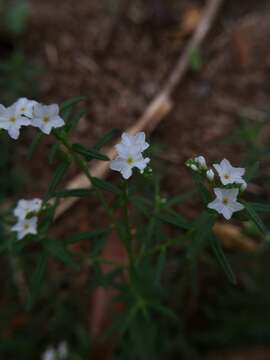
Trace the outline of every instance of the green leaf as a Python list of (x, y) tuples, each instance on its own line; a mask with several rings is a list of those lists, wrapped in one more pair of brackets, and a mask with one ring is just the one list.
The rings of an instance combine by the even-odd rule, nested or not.
[(156, 217), (164, 222), (165, 222), (180, 228), (183, 229), (191, 229), (191, 225), (188, 223), (186, 219), (185, 219), (180, 215), (176, 213), (171, 211), (167, 211), (167, 212), (156, 214), (155, 215)]
[(60, 147), (59, 143), (54, 143), (56, 144), (53, 144), (49, 152), (48, 158), (49, 160), (49, 164), (52, 164), (58, 151), (59, 151)]
[(224, 271), (228, 279), (232, 284), (236, 285), (238, 283), (237, 282), (236, 278), (228, 261), (225, 255), (221, 246), (220, 242), (214, 234), (212, 233), (209, 239), (213, 250), (215, 254), (217, 260), (220, 265)]
[(261, 203), (249, 203), (255, 211), (260, 212), (264, 212), (268, 213), (269, 212), (270, 214), (270, 205)]
[(80, 189), (73, 189), (61, 191), (55, 192), (51, 194), (51, 197), (62, 198), (72, 197), (76, 197), (83, 198), (88, 197), (93, 194), (93, 190), (91, 189), (86, 189), (82, 188)]
[(44, 134), (40, 132), (40, 133), (37, 134), (32, 143), (30, 146), (28, 153), (28, 159), (31, 159), (34, 153), (37, 149), (37, 148), (41, 142), (44, 136)]
[(248, 215), (251, 221), (255, 222), (254, 223), (262, 233), (262, 234), (266, 234), (267, 232), (267, 231), (262, 220), (258, 214), (257, 213), (252, 203), (244, 202), (243, 203), (244, 205)]
[(108, 161), (110, 160), (106, 155), (102, 154), (96, 150), (94, 149), (87, 149), (83, 146), (80, 144), (73, 144), (72, 147), (73, 150), (83, 156), (88, 161), (95, 159), (98, 160), (104, 161)]
[(57, 186), (63, 178), (67, 171), (68, 171), (70, 165), (70, 161), (66, 161), (64, 162), (58, 166), (49, 185), (48, 191), (45, 197), (45, 200), (47, 200), (50, 196), (51, 198), (51, 194), (54, 193)]
[(147, 217), (151, 217), (153, 215), (154, 207), (152, 203), (146, 199), (142, 197), (138, 196), (131, 196), (130, 199), (131, 201), (137, 209), (139, 211), (145, 216)]
[(60, 113), (61, 113), (65, 111), (71, 107), (72, 107), (80, 102), (85, 100), (87, 98), (84, 96), (76, 96), (78, 97), (73, 97), (67, 100), (60, 105)]
[(104, 145), (110, 141), (115, 137), (119, 135), (119, 133), (120, 133), (118, 129), (113, 129), (108, 132), (99, 140), (97, 142), (94, 146), (93, 148), (97, 150), (100, 150)]
[(30, 292), (28, 302), (28, 308), (31, 308), (36, 300), (40, 291), (44, 277), (45, 277), (47, 266), (47, 255), (45, 254), (41, 254), (38, 260), (38, 261), (36, 269), (31, 277), (30, 282)]
[(77, 234), (72, 235), (65, 239), (66, 242), (71, 243), (72, 243), (83, 240), (88, 240), (106, 236), (109, 234), (110, 230), (106, 229), (98, 229), (98, 230), (83, 232), (81, 232)]
[(121, 191), (115, 186), (111, 184), (111, 183), (101, 179), (94, 177), (92, 177), (92, 185), (97, 188), (99, 189), (113, 193), (117, 195), (120, 195), (121, 193)]
[(72, 130), (76, 128), (81, 118), (87, 114), (86, 110), (81, 110), (76, 114), (72, 116), (71, 120), (66, 123), (65, 128), (66, 133), (70, 133)]
[(79, 265), (74, 261), (72, 255), (60, 241), (53, 239), (54, 240), (48, 239), (43, 240), (43, 244), (47, 251), (53, 256), (68, 266), (69, 266), (77, 270), (79, 269)]

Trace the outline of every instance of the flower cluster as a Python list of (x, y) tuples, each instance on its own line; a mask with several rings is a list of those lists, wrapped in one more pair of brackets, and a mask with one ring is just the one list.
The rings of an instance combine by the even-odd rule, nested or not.
[(68, 347), (66, 342), (64, 341), (60, 343), (56, 349), (55, 348), (51, 346), (46, 349), (46, 350), (42, 355), (42, 356), (41, 360), (55, 360), (66, 359), (68, 355)]
[(142, 153), (150, 146), (145, 140), (145, 132), (140, 132), (135, 135), (130, 135), (126, 133), (122, 133), (121, 142), (116, 145), (117, 156), (116, 159), (112, 160), (110, 164), (110, 169), (120, 172), (124, 179), (127, 179), (131, 177), (133, 168), (138, 168), (142, 174), (150, 161), (150, 158), (144, 158)]
[(18, 240), (23, 239), (26, 235), (31, 234), (35, 235), (37, 232), (38, 218), (37, 216), (41, 209), (42, 205), (42, 201), (39, 199), (35, 199), (31, 200), (19, 200), (19, 201), (13, 213), (17, 220), (17, 222), (11, 229), (12, 231), (17, 232), (17, 236)]
[(229, 220), (232, 216), (234, 212), (240, 211), (244, 209), (243, 205), (237, 201), (238, 196), (240, 191), (245, 191), (247, 184), (243, 177), (245, 173), (245, 169), (243, 168), (233, 167), (227, 159), (223, 159), (220, 164), (213, 164), (213, 167), (216, 171), (218, 175), (221, 184), (217, 187), (214, 182), (215, 176), (213, 169), (207, 167), (205, 158), (202, 155), (197, 157), (186, 162), (186, 165), (194, 171), (199, 173), (207, 178), (214, 186), (213, 190), (215, 195), (216, 195), (216, 199), (208, 204), (208, 208), (212, 209), (223, 215), (225, 219)]
[(6, 130), (11, 138), (17, 140), (20, 134), (20, 130), (22, 126), (33, 126), (39, 128), (42, 132), (46, 134), (50, 134), (51, 130), (54, 128), (62, 127), (65, 124), (63, 119), (59, 115), (59, 106), (56, 104), (48, 105), (44, 105), (33, 100), (30, 100), (26, 98), (19, 98), (15, 103), (8, 107), (0, 105), (0, 129)]

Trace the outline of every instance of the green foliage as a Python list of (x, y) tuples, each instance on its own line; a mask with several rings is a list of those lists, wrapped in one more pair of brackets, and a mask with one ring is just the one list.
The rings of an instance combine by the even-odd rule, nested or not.
[[(110, 296), (108, 306), (111, 322), (109, 328), (99, 336), (106, 346), (106, 341), (114, 343), (113, 358), (126, 360), (171, 359), (176, 357), (186, 359), (199, 359), (212, 347), (222, 348), (241, 345), (250, 338), (256, 343), (267, 343), (270, 339), (270, 332), (264, 321), (270, 301), (267, 279), (269, 268), (269, 256), (268, 229), (270, 206), (257, 196), (242, 202), (246, 209), (236, 218), (246, 221), (244, 229), (253, 229), (253, 234), (262, 241), (261, 250), (253, 256), (224, 251), (222, 242), (214, 233), (214, 227), (219, 215), (206, 207), (211, 200), (214, 183), (207, 181), (203, 167), (194, 173), (195, 189), (167, 198), (162, 191), (163, 180), (158, 175), (154, 162), (152, 173), (141, 175), (135, 171), (131, 180), (117, 183), (92, 176), (88, 161), (110, 161), (103, 148), (119, 135), (117, 130), (112, 130), (87, 147), (72, 142), (71, 135), (85, 111), (76, 109), (84, 97), (75, 97), (61, 104), (61, 114), (67, 123), (64, 127), (53, 131), (52, 135), (55, 140), (50, 149), (48, 159), (55, 169), (47, 185), (48, 189), (43, 198), (43, 205), (38, 215), (39, 221), (38, 234), (27, 236), (19, 242), (9, 230), (15, 221), (10, 209), (0, 214), (0, 236), (3, 240), (0, 246), (1, 261), (16, 265), (13, 285), (4, 290), (8, 295), (7, 303), (0, 312), (0, 332), (7, 328), (21, 311), (27, 318), (23, 327), (15, 331), (0, 344), (0, 357), (8, 358), (37, 359), (51, 343), (55, 348), (62, 339), (68, 342), (70, 349), (68, 359), (82, 360), (94, 355), (97, 339), (91, 339), (89, 332), (89, 298), (95, 306), (95, 296), (101, 289)], [(54, 221), (58, 207), (64, 197), (68, 200), (75, 197), (83, 198), (85, 202), (91, 200), (88, 229), (71, 219), (73, 231), (65, 230), (61, 237)], [(259, 153), (265, 155), (256, 139), (259, 133), (250, 129), (243, 132), (245, 139), (256, 148), (256, 156), (248, 154), (248, 180), (259, 179)], [(63, 181), (69, 174), (73, 164), (89, 180), (89, 187), (74, 189), (62, 188)], [(179, 206), (191, 199), (195, 202), (203, 200), (192, 220), (180, 211)], [(121, 255), (106, 257), (107, 244), (115, 239), (120, 243)], [(38, 134), (30, 148), (30, 156), (35, 151), (44, 137)], [(11, 279), (8, 266), (3, 266), (4, 276)], [(7, 168), (8, 161), (2, 153), (3, 169)], [(18, 295), (23, 288), (21, 303), (18, 309)], [(9, 195), (9, 188), (3, 187), (3, 195)], [(99, 224), (96, 229), (90, 222)]]

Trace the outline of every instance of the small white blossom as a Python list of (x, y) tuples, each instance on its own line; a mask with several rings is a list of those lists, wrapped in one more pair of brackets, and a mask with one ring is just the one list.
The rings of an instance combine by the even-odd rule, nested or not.
[(241, 184), (245, 182), (243, 178), (242, 177), (245, 173), (245, 169), (243, 168), (233, 167), (227, 159), (223, 159), (220, 164), (213, 164), (214, 167), (218, 173), (218, 174), (223, 185), (233, 184), (234, 183)]
[(212, 182), (214, 179), (215, 175), (212, 169), (209, 169), (206, 173), (207, 179)]
[(57, 350), (52, 346), (48, 347), (44, 353), (42, 355), (41, 360), (63, 360), (67, 358), (68, 354), (68, 348), (67, 343), (63, 341), (58, 346)]
[(9, 136), (13, 139), (17, 140), (20, 134), (20, 129), (22, 126), (26, 126), (30, 125), (30, 120), (24, 116), (22, 114), (19, 110), (19, 109), (16, 103), (8, 107), (6, 107), (2, 105), (0, 105), (0, 129), (4, 129), (8, 131)]
[(50, 134), (51, 130), (54, 128), (58, 128), (64, 126), (65, 124), (64, 120), (59, 116), (59, 106), (56, 104), (48, 105), (44, 105), (37, 103), (34, 107), (33, 112), (32, 125), (37, 127), (43, 132), (46, 134)]
[(16, 232), (17, 232), (17, 236), (18, 240), (20, 240), (29, 234), (33, 234), (33, 235), (37, 234), (37, 221), (38, 221), (37, 217), (33, 217), (29, 219), (19, 219), (17, 223), (11, 228), (11, 231)]
[(239, 189), (233, 188), (235, 189), (230, 189), (214, 188), (214, 192), (216, 196), (216, 199), (212, 202), (208, 204), (208, 208), (212, 209), (223, 215), (225, 219), (229, 220), (234, 212), (240, 211), (244, 209), (244, 207), (241, 203), (237, 202), (237, 197), (239, 193)]
[(200, 168), (205, 169), (207, 168), (206, 161), (204, 157), (202, 156), (197, 156), (199, 157), (195, 157), (194, 160), (198, 165)]
[(42, 355), (42, 356), (41, 360), (56, 360), (56, 353), (53, 347), (48, 347), (50, 348), (47, 348), (45, 352)]
[(42, 201), (43, 200), (35, 198), (37, 199), (28, 200), (24, 200), (24, 199), (18, 201), (18, 203), (15, 209), (14, 210), (14, 215), (19, 219), (25, 219), (29, 213), (38, 213), (40, 210), (42, 205)]
[(119, 171), (126, 180), (131, 177), (133, 168), (138, 168), (142, 174), (150, 160), (149, 158), (143, 158), (142, 152), (149, 147), (149, 144), (145, 142), (145, 134), (141, 132), (133, 136), (125, 133), (122, 135), (122, 139), (121, 143), (116, 145), (117, 155), (116, 159), (112, 160), (110, 163), (110, 167), (112, 170)]
[(59, 359), (65, 359), (68, 355), (68, 346), (66, 342), (64, 341), (62, 341), (58, 346), (57, 351)]
[(24, 98), (19, 98), (15, 103), (14, 105), (17, 107), (17, 111), (22, 115), (27, 116), (25, 117), (32, 118), (33, 116), (33, 110), (34, 106), (38, 104), (36, 101), (27, 99), (28, 98), (22, 97)]
[(194, 164), (191, 164), (190, 167), (192, 170), (197, 172), (198, 171), (198, 167)]

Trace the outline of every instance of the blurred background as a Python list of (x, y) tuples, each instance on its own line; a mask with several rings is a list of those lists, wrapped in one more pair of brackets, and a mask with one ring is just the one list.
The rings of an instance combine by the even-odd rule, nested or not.
[[(96, 139), (112, 128), (123, 130), (136, 123), (151, 101), (161, 90), (201, 20), (208, 2), (196, 0), (0, 0), (0, 87), (1, 103), (8, 106), (19, 97), (25, 96), (46, 103), (60, 103), (73, 96), (84, 95), (86, 99), (81, 106), (87, 110), (73, 135), (73, 140), (90, 147)], [(182, 270), (177, 258), (177, 253), (172, 253), (163, 280), (170, 304), (181, 320), (175, 322), (159, 317), (145, 326), (139, 320), (135, 322), (126, 340), (104, 335), (111, 326), (110, 312), (102, 314), (102, 322), (97, 315), (101, 301), (109, 302), (111, 295), (106, 292), (94, 297), (88, 263), (79, 271), (68, 270), (56, 261), (50, 261), (43, 284), (42, 295), (30, 311), (26, 311), (17, 286), (19, 280), (12, 264), (5, 256), (1, 256), (0, 333), (0, 360), (39, 359), (48, 346), (56, 346), (64, 340), (70, 350), (70, 359), (212, 359), (270, 359), (270, 292), (268, 278), (270, 259), (267, 237), (263, 239), (248, 222), (241, 233), (233, 226), (225, 231), (224, 244), (239, 280), (237, 288), (228, 284), (214, 264), (210, 263), (200, 269), (197, 289), (184, 291), (179, 276)], [(172, 110), (155, 129), (151, 138), (157, 163), (161, 174), (164, 197), (190, 190), (190, 176), (183, 165), (186, 159), (202, 153), (210, 162), (226, 157), (236, 164), (250, 165), (253, 170), (249, 196), (256, 201), (269, 202), (269, 148), (270, 38), (270, 8), (268, 0), (225, 0), (201, 48), (189, 55), (189, 70), (174, 91)], [(56, 164), (48, 164), (47, 154), (51, 144), (50, 137), (40, 144), (31, 161), (27, 160), (27, 153), (34, 136), (32, 129), (26, 129), (16, 145), (1, 133), (0, 142), (0, 205), (12, 204), (19, 197), (39, 197), (46, 189)], [(86, 231), (92, 227), (102, 225), (95, 200), (81, 202), (67, 212), (54, 227), (55, 236), (62, 237), (71, 232)], [(178, 207), (190, 218), (196, 215), (197, 207), (192, 200)], [(35, 248), (27, 260), (32, 264), (35, 254)], [(71, 179), (78, 172), (74, 169), (66, 180)], [(75, 246), (83, 249), (88, 247), (83, 242)], [(30, 271), (26, 260), (25, 271)]]

